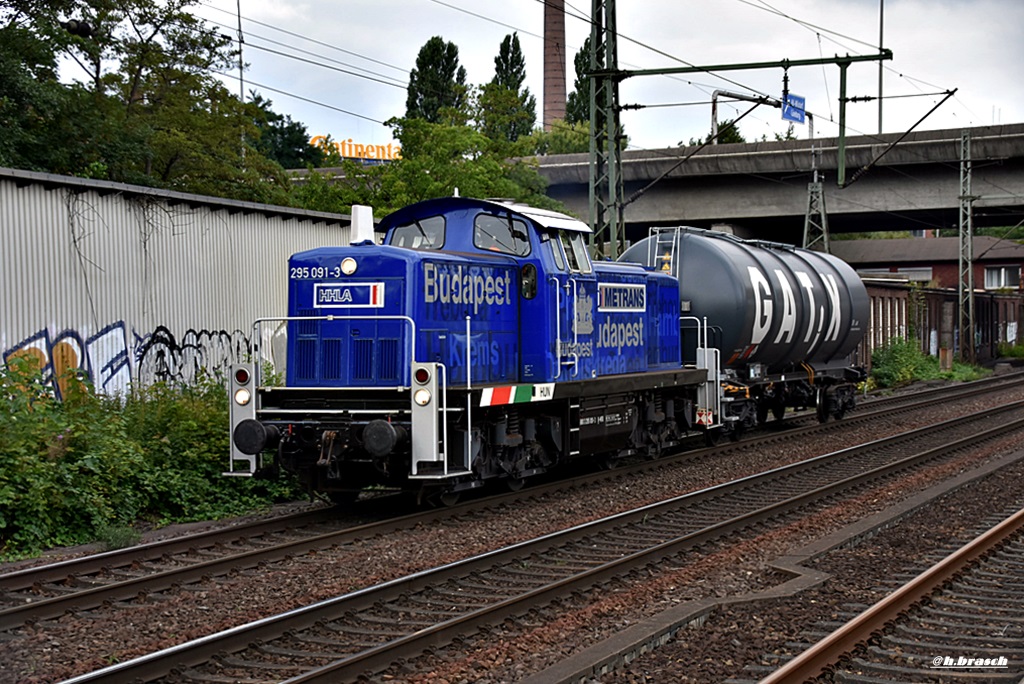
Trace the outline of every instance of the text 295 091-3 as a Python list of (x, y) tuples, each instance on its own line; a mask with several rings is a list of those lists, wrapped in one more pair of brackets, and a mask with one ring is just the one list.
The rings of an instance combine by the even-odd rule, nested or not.
[(340, 264), (332, 267), (325, 266), (303, 267), (292, 267), (290, 270), (290, 279), (310, 279), (339, 278), (342, 274)]

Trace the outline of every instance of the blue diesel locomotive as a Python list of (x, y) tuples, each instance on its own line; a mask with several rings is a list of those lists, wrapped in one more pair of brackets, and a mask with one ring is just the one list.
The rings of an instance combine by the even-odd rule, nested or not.
[[(684, 256), (697, 233), (677, 230), (640, 243), (619, 262), (592, 261), (587, 248), (589, 227), (570, 216), (506, 202), (453, 197), (420, 202), (383, 218), (384, 245), (370, 240), (294, 254), (289, 263), (288, 317), (257, 321), (258, 358), (286, 357), (283, 381), (259, 376), (261, 364), (237, 365), (231, 372), (231, 474), (250, 475), (264, 467), (264, 454), (274, 453), (270, 466), (294, 474), (311, 490), (343, 502), (376, 485), (417, 490), (422, 497), (451, 502), (462, 492), (499, 479), (516, 489), (528, 478), (582, 456), (607, 463), (628, 455), (656, 456), (692, 431), (736, 434), (788, 405), (818, 405), (820, 419), (852, 408), (850, 382), (861, 377), (845, 360), (858, 341), (867, 299), (860, 281), (844, 263), (820, 255), (796, 265), (782, 258), (729, 261), (740, 240), (704, 254), (697, 289), (718, 288), (706, 313), (700, 297), (680, 289), (690, 265)], [(793, 248), (751, 248), (794, 255)], [(744, 283), (727, 284), (740, 271)]]

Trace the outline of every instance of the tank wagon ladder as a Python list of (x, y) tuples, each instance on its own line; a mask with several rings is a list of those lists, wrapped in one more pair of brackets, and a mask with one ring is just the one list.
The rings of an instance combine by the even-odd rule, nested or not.
[(654, 238), (648, 243), (653, 253), (648, 254), (647, 262), (654, 270), (671, 274), (676, 274), (676, 250), (679, 243), (678, 236), (685, 230), (681, 227), (651, 227), (649, 231), (649, 237)]

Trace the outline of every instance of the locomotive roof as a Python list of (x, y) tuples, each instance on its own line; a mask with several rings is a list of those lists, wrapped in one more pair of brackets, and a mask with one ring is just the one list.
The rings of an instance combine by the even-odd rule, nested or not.
[(549, 210), (538, 208), (504, 199), (494, 199), (488, 200), (460, 197), (445, 197), (423, 201), (403, 208), (385, 217), (381, 221), (379, 228), (385, 230), (396, 224), (403, 224), (413, 220), (419, 216), (434, 216), (448, 211), (474, 207), (496, 211), (509, 211), (519, 214), (545, 228), (590, 233), (591, 229), (587, 224), (566, 214)]

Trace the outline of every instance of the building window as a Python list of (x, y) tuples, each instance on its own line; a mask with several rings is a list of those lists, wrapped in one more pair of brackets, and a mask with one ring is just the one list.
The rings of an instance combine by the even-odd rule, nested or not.
[(1020, 285), (1020, 265), (1013, 266), (985, 267), (985, 289), (1018, 289)]

